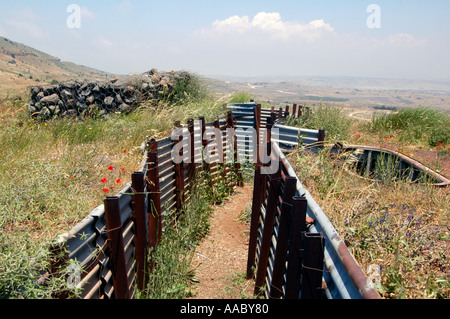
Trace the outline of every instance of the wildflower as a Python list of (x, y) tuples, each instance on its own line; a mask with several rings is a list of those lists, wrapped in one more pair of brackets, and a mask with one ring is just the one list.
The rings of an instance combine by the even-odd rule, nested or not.
[(125, 171), (125, 168), (121, 168), (122, 171)]
[(118, 183), (122, 183), (122, 180), (120, 178), (115, 181)]
[(112, 170), (111, 171), (115, 169), (111, 166), (110, 167), (109, 165), (108, 170)]
[(75, 177), (73, 175), (69, 177), (72, 179)]
[(102, 183), (106, 183), (108, 181), (107, 178), (105, 178), (101, 179), (101, 181)]
[(105, 188), (103, 188), (103, 192), (106, 193), (110, 192), (109, 191), (109, 189)]
[(122, 152), (125, 154), (128, 152), (125, 150)]

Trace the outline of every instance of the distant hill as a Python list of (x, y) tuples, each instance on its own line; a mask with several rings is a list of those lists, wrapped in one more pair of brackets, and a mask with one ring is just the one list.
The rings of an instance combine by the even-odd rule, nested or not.
[(114, 76), (108, 73), (84, 66), (69, 62), (62, 61), (58, 58), (20, 43), (15, 42), (0, 36), (0, 98), (21, 94), (27, 86), (31, 86), (51, 83), (57, 81), (58, 82), (71, 79), (107, 79)]

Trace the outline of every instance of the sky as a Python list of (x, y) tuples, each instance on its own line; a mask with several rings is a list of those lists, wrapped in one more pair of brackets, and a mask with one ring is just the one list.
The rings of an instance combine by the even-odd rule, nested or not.
[(0, 5), (0, 35), (50, 54), (64, 60), (118, 74), (141, 73), (154, 68), (165, 71), (184, 70), (207, 76), (342, 76), (431, 80), (450, 80), (450, 0), (417, 1), (413, 0), (338, 0), (296, 1), (198, 0), (185, 1), (101, 0), (92, 1), (60, 0), (1, 0)]

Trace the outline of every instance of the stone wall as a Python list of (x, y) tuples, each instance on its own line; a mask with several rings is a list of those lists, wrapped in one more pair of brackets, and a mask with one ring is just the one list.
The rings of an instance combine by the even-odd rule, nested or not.
[(176, 72), (159, 72), (154, 69), (150, 71), (140, 74), (115, 78), (107, 81), (67, 81), (52, 85), (36, 86), (30, 88), (30, 102), (28, 108), (29, 113), (32, 118), (37, 118), (45, 120), (55, 117), (75, 117), (96, 116), (100, 117), (112, 112), (129, 112), (138, 107), (141, 102), (146, 101), (152, 101), (156, 102), (168, 96), (173, 88)]

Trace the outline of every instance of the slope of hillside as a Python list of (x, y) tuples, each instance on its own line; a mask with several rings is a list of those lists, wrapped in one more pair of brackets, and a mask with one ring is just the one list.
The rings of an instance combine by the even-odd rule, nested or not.
[(19, 43), (15, 42), (0, 36), (0, 98), (21, 94), (27, 86), (49, 83), (53, 81), (62, 81), (70, 79), (106, 79), (112, 76), (111, 74), (69, 62), (62, 61), (58, 58)]

